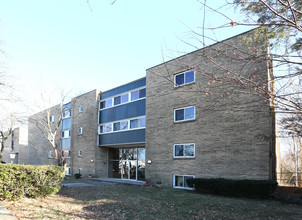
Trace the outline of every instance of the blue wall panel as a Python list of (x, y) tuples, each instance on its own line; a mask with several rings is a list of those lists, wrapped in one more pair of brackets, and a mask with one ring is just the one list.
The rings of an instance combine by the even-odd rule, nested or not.
[(99, 112), (99, 124), (104, 123), (115, 121), (116, 121), (129, 118), (142, 116), (145, 115), (145, 106), (146, 99), (142, 99), (142, 100), (137, 101), (111, 108), (103, 110)]
[(146, 79), (145, 77), (141, 79), (133, 82), (116, 88), (105, 92), (101, 94), (101, 99), (105, 99), (122, 93), (142, 87), (146, 85)]
[(105, 134), (99, 135), (99, 145), (104, 145), (102, 146), (111, 145), (125, 144), (132, 143), (144, 143), (145, 141), (145, 129), (140, 129), (138, 130), (128, 131), (112, 133), (110, 134)]

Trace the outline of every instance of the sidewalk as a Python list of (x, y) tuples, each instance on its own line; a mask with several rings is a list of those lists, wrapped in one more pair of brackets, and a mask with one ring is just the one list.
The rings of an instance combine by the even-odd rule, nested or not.
[(0, 202), (0, 220), (17, 220), (17, 218), (10, 213)]

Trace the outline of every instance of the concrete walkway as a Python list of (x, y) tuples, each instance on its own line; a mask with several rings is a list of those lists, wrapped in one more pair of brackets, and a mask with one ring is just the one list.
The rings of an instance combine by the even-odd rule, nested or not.
[(17, 220), (17, 218), (10, 213), (0, 202), (0, 220)]

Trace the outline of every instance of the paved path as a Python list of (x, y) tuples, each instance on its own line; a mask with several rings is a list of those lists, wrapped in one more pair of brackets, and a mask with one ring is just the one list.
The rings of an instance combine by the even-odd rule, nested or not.
[(17, 218), (10, 213), (0, 202), (0, 220), (17, 220)]
[(91, 186), (109, 185), (113, 185), (116, 183), (108, 182), (85, 182), (81, 183), (64, 183), (63, 182), (62, 187), (76, 187)]

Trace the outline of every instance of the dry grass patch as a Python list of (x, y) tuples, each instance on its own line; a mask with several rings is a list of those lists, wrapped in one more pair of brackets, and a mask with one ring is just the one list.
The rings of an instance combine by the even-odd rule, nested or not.
[(24, 199), (14, 202), (2, 202), (18, 219), (302, 219), (302, 206), (296, 205), (290, 205), (275, 201), (232, 198), (208, 195), (203, 195), (185, 191), (168, 188), (154, 188), (148, 189), (139, 187), (118, 185), (112, 186), (102, 186), (86, 187), (64, 188), (57, 194), (44, 199)]

